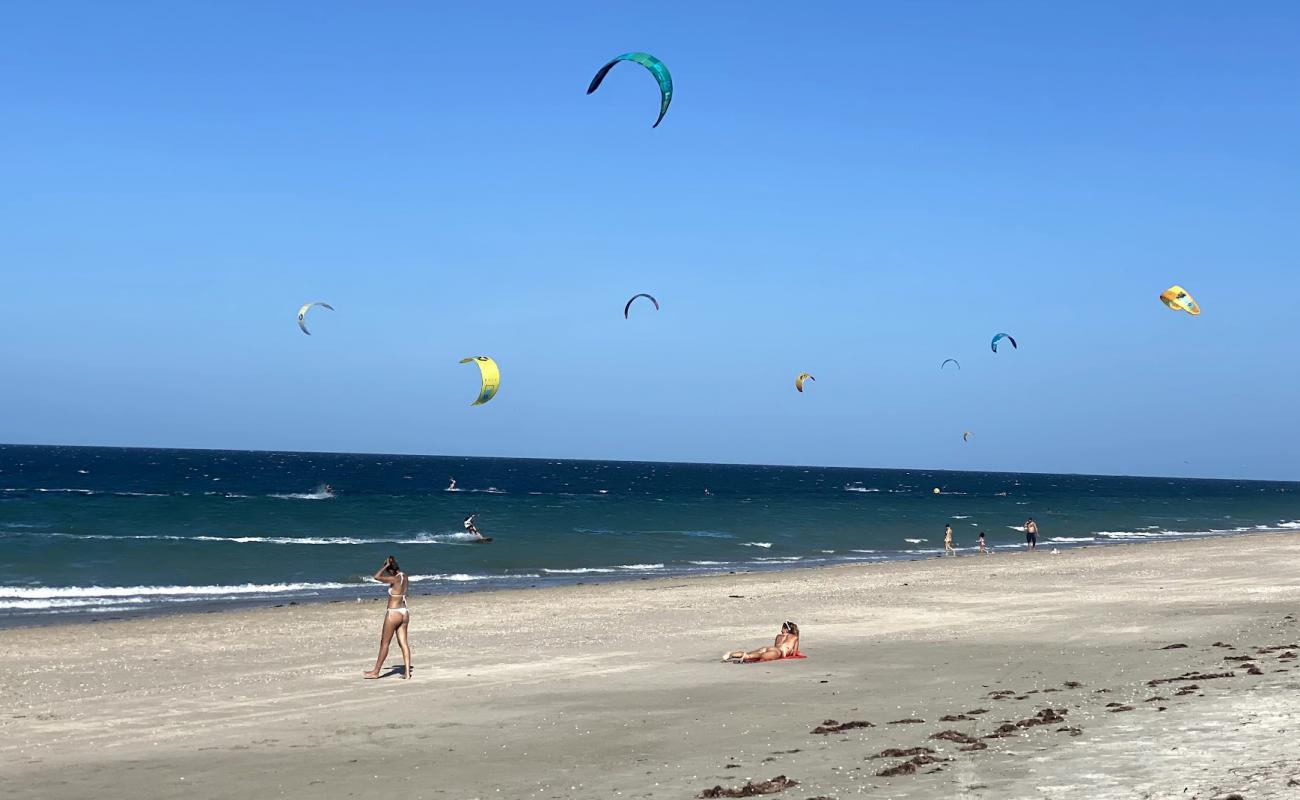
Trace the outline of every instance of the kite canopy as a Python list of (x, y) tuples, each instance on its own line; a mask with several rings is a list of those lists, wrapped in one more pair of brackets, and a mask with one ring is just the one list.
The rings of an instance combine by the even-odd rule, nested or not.
[(661, 103), (658, 117), (652, 127), (657, 127), (664, 117), (672, 100), (673, 84), (670, 72), (660, 60), (650, 54), (642, 52), (630, 52), (618, 56), (604, 65), (596, 74), (592, 80), (587, 91), (588, 96), (597, 90), (608, 73), (619, 61), (630, 61), (640, 64), (650, 71), (657, 80), (661, 94)]
[(301, 307), (298, 313), (297, 320), (300, 328), (304, 334), (311, 335), (305, 324), (305, 320), (308, 310), (314, 306), (319, 306), (331, 311), (334, 310), (332, 306), (324, 302), (309, 302)]
[(1006, 333), (998, 333), (992, 338), (991, 347), (994, 353), (998, 352), (998, 345), (999, 341), (1005, 338), (1009, 341), (1014, 349), (1018, 349), (1018, 345), (1013, 337)]
[(656, 298), (646, 293), (638, 293), (630, 298), (625, 305), (624, 313), (625, 319), (627, 319), (631, 305), (638, 298), (643, 297), (649, 299), (653, 304), (657, 311), (661, 308)]
[(965, 431), (962, 436), (964, 442), (968, 442), (971, 436), (971, 431)]
[(460, 360), (460, 364), (475, 362), (479, 368), (482, 380), (479, 396), (472, 405), (481, 405), (492, 399), (498, 391), (500, 382), (499, 369), (496, 363), (492, 358), (485, 356), (478, 356)]
[(1172, 310), (1182, 310), (1193, 315), (1200, 315), (1200, 307), (1180, 285), (1173, 285), (1159, 296), (1161, 301)]
[(796, 379), (795, 383), (797, 391), (802, 393), (804, 390), (804, 383), (808, 380), (815, 381), (816, 379), (810, 374), (805, 372), (799, 374)]
[(960, 371), (961, 365), (957, 360), (952, 358), (948, 358), (941, 363), (941, 370), (949, 363), (955, 364)]

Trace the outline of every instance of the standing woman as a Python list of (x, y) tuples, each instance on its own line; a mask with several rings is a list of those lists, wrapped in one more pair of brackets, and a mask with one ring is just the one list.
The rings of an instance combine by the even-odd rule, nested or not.
[(388, 601), (382, 628), (379, 652), (374, 669), (363, 673), (366, 679), (377, 679), (387, 658), (392, 637), (396, 634), (403, 655), (404, 669), (404, 679), (408, 679), (412, 676), (411, 652), (408, 639), (409, 611), (406, 598), (410, 582), (398, 565), (394, 557), (390, 555), (373, 577), (388, 586)]

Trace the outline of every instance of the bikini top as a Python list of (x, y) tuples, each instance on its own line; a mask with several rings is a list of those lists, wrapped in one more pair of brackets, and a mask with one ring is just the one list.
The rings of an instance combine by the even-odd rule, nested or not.
[[(406, 593), (404, 592), (400, 594), (394, 594), (392, 589), (396, 587), (390, 586), (388, 590), (389, 597), (401, 597), (405, 603), (406, 597)], [(399, 571), (397, 574), (398, 577), (403, 579), (405, 578), (404, 573)]]

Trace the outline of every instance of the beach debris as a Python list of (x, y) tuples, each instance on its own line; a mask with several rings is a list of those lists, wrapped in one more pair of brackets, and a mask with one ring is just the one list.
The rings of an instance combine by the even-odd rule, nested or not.
[(974, 741), (974, 742), (958, 748), (958, 750), (968, 752), (981, 750), (989, 748), (988, 747), (987, 743), (980, 741)]
[(810, 374), (804, 371), (797, 376), (795, 383), (797, 391), (801, 393), (804, 391), (804, 382), (810, 380), (815, 382), (816, 379)]
[(773, 794), (780, 792), (797, 785), (797, 781), (790, 779), (783, 775), (779, 775), (769, 780), (756, 782), (751, 781), (738, 788), (726, 788), (719, 785), (702, 791), (696, 796), (700, 798), (739, 798)]
[(1082, 728), (1073, 726), (1063, 726), (1056, 729), (1056, 732), (1066, 732), (1073, 736), (1077, 736), (1082, 734)]
[(1171, 310), (1182, 310), (1192, 315), (1200, 315), (1200, 307), (1180, 285), (1173, 285), (1160, 295), (1160, 300)]
[(853, 729), (875, 727), (874, 723), (862, 720), (857, 720), (841, 723), (833, 719), (828, 719), (811, 731), (812, 734), (827, 735), (827, 734), (838, 733)]
[(1200, 689), (1199, 685), (1192, 684), (1178, 688), (1175, 692), (1175, 696), (1183, 696), (1194, 693)]
[(1252, 675), (1259, 675), (1263, 674), (1263, 670), (1254, 664), (1246, 664), (1241, 666), (1246, 667), (1247, 674)]
[(873, 759), (885, 758), (908, 757), (920, 755), (935, 754), (934, 750), (927, 747), (922, 746), (905, 749), (890, 748), (883, 750), (879, 753), (870, 757)]
[(1077, 681), (1070, 680), (1063, 683), (1063, 686), (1067, 688), (1079, 688), (1083, 686), (1083, 684)]
[(887, 724), (893, 725), (898, 724), (911, 724), (924, 723), (925, 720), (917, 718), (906, 718), (888, 722)]
[(988, 713), (988, 709), (979, 708), (975, 709), (964, 711), (965, 714), (974, 715), (983, 714)]
[(918, 769), (916, 764), (909, 761), (904, 761), (894, 766), (883, 769), (875, 774), (880, 777), (891, 777), (895, 776), (915, 773)]
[(306, 315), (309, 309), (315, 306), (319, 306), (328, 310), (333, 311), (333, 307), (327, 303), (318, 301), (316, 302), (309, 302), (303, 305), (298, 312), (297, 319), (298, 324), (303, 333), (307, 335), (311, 335), (305, 324)]
[(1136, 709), (1132, 706), (1126, 705), (1118, 705), (1109, 709), (1109, 711), (1113, 713), (1116, 712), (1121, 712), (1132, 711)]
[(1159, 695), (1155, 695), (1144, 700), (1143, 702), (1151, 702), (1166, 701), (1168, 698)]
[(1297, 654), (1292, 651), (1287, 651), (1278, 656), (1278, 660), (1293, 660), (1297, 658)]
[(1216, 641), (1210, 646), (1224, 648), (1235, 649), (1233, 645), (1220, 641)]
[(660, 305), (656, 298), (646, 293), (639, 293), (632, 296), (627, 302), (625, 306), (624, 313), (625, 319), (628, 319), (630, 307), (635, 300), (642, 297), (649, 299), (654, 305), (656, 311), (660, 310)]
[(657, 127), (665, 116), (671, 102), (673, 93), (673, 84), (670, 72), (664, 63), (653, 55), (642, 52), (630, 52), (619, 55), (604, 65), (593, 78), (587, 91), (588, 95), (594, 93), (600, 86), (608, 72), (620, 61), (628, 61), (640, 64), (652, 73), (658, 84), (661, 95), (660, 111), (653, 127)]
[(944, 730), (927, 737), (932, 740), (945, 740), (960, 744), (970, 744), (978, 742), (976, 738), (955, 730)]
[(1025, 728), (1054, 723), (1063, 722), (1068, 710), (1064, 708), (1056, 709), (1046, 708), (1040, 710), (1032, 717), (1019, 720), (1014, 724), (1018, 727)]
[(1062, 691), (1061, 689), (1054, 687), (1050, 687), (1042, 690), (1043, 693), (1050, 693)]
[(1183, 649), (1188, 647), (1188, 645), (1184, 643), (1173, 643), (1175, 644), (1170, 644), (1158, 649), (1164, 650)]
[(480, 371), (481, 379), (481, 387), (478, 397), (471, 405), (481, 405), (491, 400), (496, 394), (499, 388), (500, 380), (499, 368), (495, 361), (487, 356), (477, 356), (461, 359), (459, 363), (476, 363)]
[(1235, 677), (1234, 673), (1230, 672), (1223, 672), (1219, 673), (1185, 673), (1181, 676), (1170, 678), (1152, 679), (1147, 682), (1147, 686), (1156, 686), (1162, 684), (1183, 681), (1204, 680)]
[(1236, 792), (1229, 792), (1216, 795), (1211, 798), (1211, 800), (1245, 800), (1244, 796)]
[(957, 721), (964, 721), (971, 720), (974, 718), (963, 713), (964, 714), (948, 715), (942, 716), (939, 720), (948, 722)]
[(1294, 644), (1287, 644), (1283, 645), (1275, 645), (1256, 648), (1256, 652), (1260, 654), (1266, 654), (1282, 650), (1300, 649), (1300, 645)]
[(995, 690), (988, 693), (986, 696), (992, 699), (999, 700), (1007, 699), (1006, 698), (1016, 693), (1012, 690)]
[(998, 345), (1001, 340), (1005, 339), (1011, 343), (1013, 349), (1018, 349), (1018, 346), (1015, 340), (1010, 334), (1004, 333), (997, 333), (992, 339), (991, 344), (991, 348), (994, 353), (998, 353)]
[(955, 364), (960, 371), (961, 367), (960, 363), (954, 358), (946, 358), (941, 364), (941, 370), (949, 363)]
[(1255, 658), (1255, 656), (1245, 655), (1238, 655), (1234, 656), (1228, 656), (1224, 657), (1224, 661), (1238, 661), (1242, 662), (1253, 661)]
[(996, 728), (994, 732), (984, 737), (985, 739), (998, 738), (1004, 738), (1019, 731), (1016, 725), (1012, 723), (1003, 723)]

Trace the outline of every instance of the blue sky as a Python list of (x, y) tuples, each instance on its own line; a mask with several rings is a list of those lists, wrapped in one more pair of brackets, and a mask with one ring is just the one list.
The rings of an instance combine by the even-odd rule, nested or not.
[[(11, 7), (0, 38), (0, 441), (1300, 478), (1296, 298), (1300, 287), (1300, 8), (1291, 3), (923, 3), (500, 3), (62, 3)], [(677, 95), (658, 130), (654, 80), (637, 65), (619, 65), (593, 97), (584, 88), (603, 61), (627, 49), (654, 52), (672, 68)], [(487, 407), (471, 408), (478, 380), (458, 358), (485, 353), (502, 365), (502, 392)], [(1173, 282), (1183, 284), (1205, 309), (1199, 319), (1164, 309), (1156, 296)], [(297, 306), (312, 299), (333, 303), (304, 337), (294, 324)], [(664, 308), (621, 317), (623, 301), (639, 290), (657, 294)], [(987, 342), (995, 331), (1012, 332), (1022, 348), (993, 356)], [(818, 378), (802, 396), (792, 386), (801, 370)], [(961, 359), (962, 372), (937, 369), (946, 356)]]

